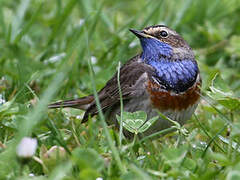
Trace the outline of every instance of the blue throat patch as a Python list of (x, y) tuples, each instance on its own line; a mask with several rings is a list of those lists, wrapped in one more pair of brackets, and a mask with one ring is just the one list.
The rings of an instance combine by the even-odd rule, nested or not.
[(155, 74), (152, 78), (160, 84), (163, 89), (167, 90), (171, 90), (177, 93), (185, 91), (195, 83), (198, 73), (198, 67), (196, 61), (193, 59), (186, 59), (172, 60), (173, 51), (171, 46), (155, 39), (149, 38), (141, 38), (141, 43), (143, 50), (141, 57), (144, 62), (152, 66), (155, 70)]

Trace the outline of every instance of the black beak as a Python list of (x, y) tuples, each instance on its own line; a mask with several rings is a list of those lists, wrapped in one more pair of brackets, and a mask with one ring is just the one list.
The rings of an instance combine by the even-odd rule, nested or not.
[(129, 29), (131, 32), (139, 38), (143, 38), (148, 36), (147, 35), (140, 31), (139, 30)]

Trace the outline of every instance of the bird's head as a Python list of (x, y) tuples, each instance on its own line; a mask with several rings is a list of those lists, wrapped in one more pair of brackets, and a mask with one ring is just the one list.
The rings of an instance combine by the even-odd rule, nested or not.
[(130, 31), (136, 35), (140, 40), (143, 51), (141, 55), (141, 60), (155, 69), (155, 73), (151, 78), (156, 82), (162, 86), (160, 87), (167, 90), (171, 90), (178, 93), (183, 92), (194, 84), (199, 72), (197, 64), (194, 57), (194, 53), (185, 40), (175, 31), (165, 26), (161, 25), (154, 26), (150, 26), (145, 28), (141, 31), (130, 29)]
[(142, 59), (147, 61), (153, 59), (157, 60), (159, 58), (165, 58), (169, 60), (193, 59), (194, 59), (194, 55), (192, 50), (184, 39), (175, 31), (163, 25), (156, 25), (154, 26), (150, 26), (145, 28), (141, 31), (130, 29), (131, 32), (137, 36), (140, 40), (142, 47), (143, 51), (142, 55)]

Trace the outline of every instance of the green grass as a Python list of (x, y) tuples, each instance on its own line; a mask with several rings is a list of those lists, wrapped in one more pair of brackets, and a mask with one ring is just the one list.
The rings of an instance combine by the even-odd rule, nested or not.
[[(240, 23), (240, 0), (224, 0), (220, 1), (208, 0), (197, 1), (189, 0), (172, 1), (144, 0), (135, 1), (123, 0), (114, 1), (106, 0), (73, 0), (63, 1), (59, 0), (45, 1), (15, 0), (1, 0), (0, 5), (0, 102), (0, 179), (95, 179), (99, 177), (108, 179), (240, 179), (240, 146), (239, 142), (240, 132)], [(146, 26), (161, 23), (165, 24), (179, 32), (187, 41), (194, 50), (200, 68), (203, 81), (202, 94), (202, 99), (194, 116), (182, 127), (178, 127), (179, 131), (173, 132), (157, 139), (146, 138), (132, 142), (122, 137), (114, 127), (107, 127), (102, 114), (98, 117), (94, 117), (84, 124), (80, 123), (84, 112), (80, 110), (69, 109), (55, 110), (47, 110), (47, 104), (61, 99), (69, 99), (73, 97), (80, 97), (98, 91), (117, 70), (119, 61), (123, 64), (130, 58), (141, 51), (139, 41), (127, 30), (131, 28), (140, 29)], [(37, 137), (38, 145), (35, 155), (30, 161), (23, 163), (16, 155), (16, 147), (23, 136)], [(187, 129), (188, 133), (182, 133), (183, 128)], [(58, 150), (56, 146), (63, 147)]]

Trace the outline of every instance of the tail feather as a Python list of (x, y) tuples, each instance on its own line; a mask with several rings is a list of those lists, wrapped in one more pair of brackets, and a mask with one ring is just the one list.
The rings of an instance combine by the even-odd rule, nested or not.
[(48, 108), (52, 109), (53, 108), (61, 108), (70, 107), (79, 109), (86, 110), (90, 104), (94, 99), (94, 97), (92, 96), (88, 96), (81, 98), (77, 99), (67, 100), (54, 103), (48, 105)]

